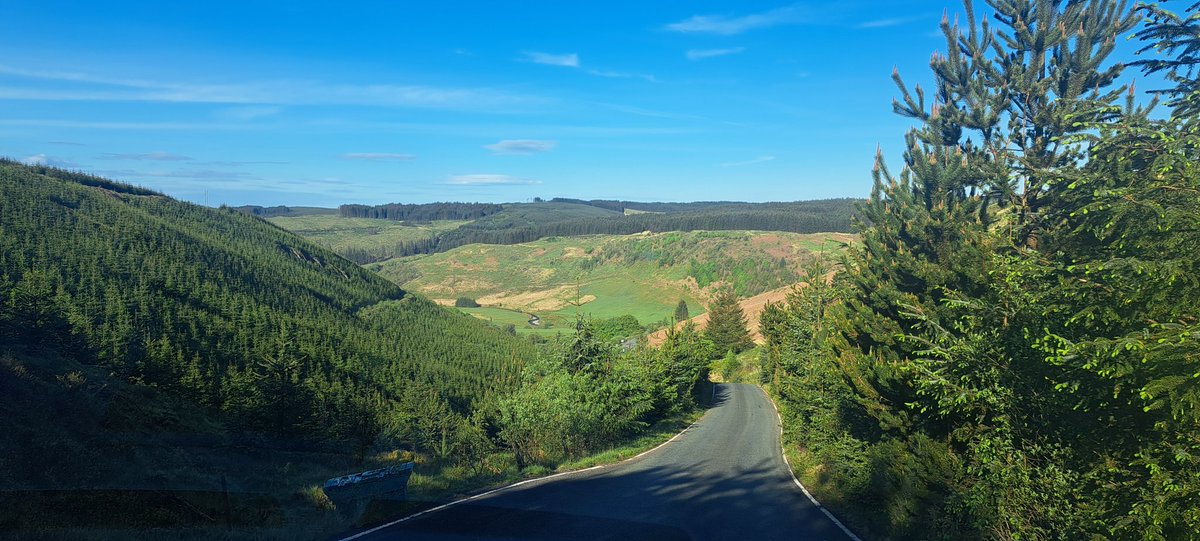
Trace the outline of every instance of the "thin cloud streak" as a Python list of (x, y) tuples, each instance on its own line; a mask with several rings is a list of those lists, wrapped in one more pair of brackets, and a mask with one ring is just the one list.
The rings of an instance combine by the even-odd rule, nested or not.
[(737, 167), (761, 163), (772, 161), (776, 159), (775, 156), (771, 156), (761, 156), (748, 160), (732, 162), (728, 162), (720, 164), (721, 167)]
[(499, 174), (467, 174), (463, 175), (452, 175), (443, 183), (447, 185), (466, 186), (494, 186), (517, 185), (532, 185), (541, 184), (540, 181)]
[(214, 84), (124, 79), (65, 72), (23, 70), (0, 65), (0, 74), (35, 80), (78, 83), (88, 88), (62, 89), (0, 86), (0, 99), (36, 101), (140, 101), (155, 102), (240, 104), (265, 106), (255, 109), (242, 110), (240, 120), (279, 113), (266, 106), (295, 105), (354, 105), (462, 110), (489, 110), (521, 107), (542, 103), (542, 99), (485, 88), (445, 88), (428, 86), (384, 83), (376, 84), (336, 84), (307, 80), (284, 80)]
[(634, 78), (641, 79), (656, 83), (660, 81), (653, 75), (619, 72), (615, 71), (590, 69), (585, 72), (591, 75), (609, 78)]
[(716, 15), (695, 15), (685, 20), (665, 25), (666, 30), (684, 33), (697, 33), (723, 35), (735, 35), (751, 30), (789, 24), (796, 24), (810, 21), (813, 17), (796, 6), (787, 6), (759, 13), (740, 16)]
[(231, 107), (218, 112), (217, 116), (223, 119), (235, 121), (249, 121), (265, 117), (273, 116), (282, 112), (285, 108), (278, 106), (244, 106), (240, 107)]
[(81, 168), (80, 164), (66, 159), (53, 156), (49, 156), (43, 153), (28, 156), (20, 161), (28, 165), (57, 167), (66, 169)]
[(121, 169), (119, 170), (102, 170), (96, 172), (109, 177), (126, 177), (172, 179), (195, 181), (226, 182), (240, 182), (252, 180), (266, 180), (261, 177), (244, 172), (236, 171), (227, 171), (207, 169), (181, 170), (170, 171), (162, 170), (146, 171), (130, 169)]
[(925, 16), (912, 16), (910, 17), (892, 18), (867, 21), (857, 25), (857, 28), (863, 29), (882, 28), (896, 26), (918, 21), (925, 19)]
[(194, 159), (190, 157), (163, 151), (155, 151), (146, 153), (106, 153), (97, 157), (98, 159), (111, 160), (157, 161), (188, 161)]
[(540, 64), (576, 68), (580, 66), (579, 55), (575, 53), (563, 54), (555, 54), (533, 51), (522, 51), (524, 61)]
[(35, 127), (47, 127), (77, 129), (115, 130), (174, 131), (223, 130), (244, 130), (252, 128), (244, 124), (197, 123), (189, 122), (129, 122), (107, 121), (88, 121), (49, 119), (0, 119), (0, 126)]
[(284, 165), (292, 163), (288, 161), (260, 160), (253, 160), (251, 161), (218, 161), (196, 162), (197, 165), (205, 165), (224, 166), (237, 167), (251, 165)]
[(734, 48), (715, 49), (693, 50), (688, 50), (684, 55), (690, 60), (698, 60), (736, 54), (746, 51), (744, 47), (738, 47)]
[(601, 105), (615, 111), (646, 117), (676, 120), (699, 121), (712, 121), (712, 119), (697, 115), (666, 112), (647, 109), (624, 105), (616, 104), (601, 103)]
[(548, 140), (523, 140), (502, 140), (496, 143), (483, 146), (487, 149), (498, 155), (528, 155), (537, 153), (548, 152), (556, 147), (557, 142)]
[(415, 155), (400, 153), (361, 152), (359, 153), (346, 153), (342, 155), (342, 159), (353, 160), (384, 161), (409, 161), (417, 159)]

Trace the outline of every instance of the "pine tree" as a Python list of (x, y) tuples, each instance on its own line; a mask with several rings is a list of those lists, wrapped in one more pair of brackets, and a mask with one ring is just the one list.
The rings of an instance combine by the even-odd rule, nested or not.
[(690, 318), (689, 311), (686, 301), (684, 299), (680, 299), (675, 309), (674, 314), (674, 318), (676, 322), (681, 322)]
[[(845, 479), (875, 479), (867, 492), (875, 502), (906, 502), (912, 511), (893, 514), (876, 525), (900, 538), (922, 538), (921, 526), (934, 522), (955, 526), (941, 535), (960, 538), (984, 537), (986, 532), (1011, 532), (1022, 537), (1083, 536), (1104, 519), (1086, 516), (1097, 508), (1071, 504), (1094, 455), (1067, 451), (1091, 425), (1071, 404), (1080, 401), (1054, 388), (1062, 375), (1075, 369), (1048, 364), (1029, 344), (1041, 327), (1033, 312), (1017, 301), (1033, 297), (1027, 288), (1046, 273), (1035, 269), (1062, 218), (1057, 201), (1070, 188), (1070, 175), (1088, 163), (1093, 144), (1086, 136), (1118, 122), (1122, 114), (1116, 102), (1126, 89), (1114, 84), (1122, 65), (1106, 62), (1118, 38), (1137, 22), (1125, 4), (1115, 1), (989, 0), (995, 22), (976, 19), (972, 3), (966, 2), (966, 27), (942, 18), (947, 50), (930, 60), (935, 82), (928, 93), (892, 74), (901, 94), (893, 109), (921, 123), (905, 137), (904, 167), (894, 176), (878, 155), (872, 197), (861, 207), (862, 242), (843, 263), (851, 287), (843, 305), (833, 307), (822, 324), (834, 331), (817, 349), (805, 348), (799, 359), (781, 361), (785, 372), (810, 373), (802, 355), (823, 355), (841, 373), (842, 387), (826, 392), (826, 399), (850, 389), (855, 400), (842, 402), (842, 429), (854, 433), (850, 443), (836, 433), (825, 437), (843, 449), (865, 444), (872, 462)], [(897, 471), (916, 472), (897, 484), (882, 481)], [(821, 379), (821, 385), (800, 385), (807, 393), (818, 392), (833, 380)], [(811, 320), (815, 312), (792, 311), (794, 318)], [(817, 423), (818, 412), (810, 411), (800, 422)], [(849, 422), (868, 415), (874, 423)], [(789, 402), (810, 400), (796, 395)]]
[(727, 287), (718, 292), (708, 309), (708, 323), (705, 329), (705, 337), (714, 345), (714, 353), (721, 354), (731, 351), (737, 353), (750, 348), (753, 344), (748, 329), (745, 315), (732, 288)]
[(1131, 63), (1149, 73), (1165, 73), (1166, 77), (1175, 86), (1151, 91), (1168, 97), (1167, 105), (1171, 107), (1177, 117), (1193, 117), (1200, 113), (1200, 81), (1197, 77), (1197, 68), (1200, 64), (1200, 18), (1197, 14), (1200, 3), (1194, 3), (1189, 7), (1190, 15), (1184, 18), (1155, 4), (1139, 6), (1147, 15), (1145, 27), (1136, 36), (1146, 43), (1139, 53), (1158, 51), (1167, 54)]

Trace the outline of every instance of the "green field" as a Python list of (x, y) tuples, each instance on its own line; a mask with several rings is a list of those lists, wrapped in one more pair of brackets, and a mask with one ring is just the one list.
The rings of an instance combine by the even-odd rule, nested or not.
[(351, 250), (359, 250), (367, 253), (383, 255), (394, 247), (403, 243), (431, 239), (437, 234), (455, 229), (469, 222), (465, 221), (437, 221), (417, 225), (391, 220), (363, 218), (351, 218), (325, 214), (321, 215), (283, 216), (271, 218), (267, 220), (345, 256)]
[(817, 253), (834, 251), (852, 237), (842, 234), (805, 234), (739, 231), (705, 232), (701, 231), (629, 235), (602, 235), (546, 239), (518, 245), (468, 245), (443, 253), (395, 259), (367, 266), (403, 286), (448, 305), (457, 297), (471, 297), (485, 307), (472, 312), (501, 324), (512, 323), (518, 329), (528, 329), (526, 312), (538, 315), (554, 328), (568, 327), (578, 314), (601, 318), (631, 314), (644, 325), (652, 325), (670, 318), (679, 299), (685, 299), (693, 316), (701, 313), (714, 288), (732, 284), (741, 296), (750, 296), (798, 282), (802, 264)]
[(573, 332), (571, 325), (559, 326), (544, 320), (539, 326), (534, 326), (529, 323), (530, 316), (524, 312), (494, 307), (481, 307), (479, 308), (458, 308), (462, 311), (499, 326), (512, 325), (517, 332), (523, 334), (534, 334), (550, 336), (565, 332)]

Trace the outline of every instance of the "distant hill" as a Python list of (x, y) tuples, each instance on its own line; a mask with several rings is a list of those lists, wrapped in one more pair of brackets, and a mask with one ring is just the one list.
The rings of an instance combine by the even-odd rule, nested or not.
[[(529, 242), (548, 237), (606, 234), (625, 235), (643, 232), (756, 230), (800, 233), (851, 232), (856, 199), (761, 203), (719, 202), (663, 203), (593, 200), (560, 199), (547, 202), (513, 203), (501, 205), (441, 203), (419, 205), (341, 206), (339, 213), (345, 220), (378, 219), (381, 223), (402, 225), (380, 225), (395, 241), (387, 242), (384, 236), (364, 238), (360, 245), (351, 238), (340, 237), (339, 242), (330, 244), (343, 256), (361, 264), (378, 262), (397, 257), (445, 252), (469, 244), (493, 244), (508, 245)], [(329, 232), (311, 227), (312, 222), (290, 223), (279, 219), (278, 223), (310, 238), (329, 237)], [(430, 220), (460, 220), (452, 227), (438, 227), (438, 231), (429, 233)], [(427, 229), (425, 233), (404, 234), (402, 226)], [(330, 219), (324, 226), (331, 230), (346, 228)]]
[[(241, 481), (274, 472), (275, 487), (300, 471), (277, 471), (284, 464), (338, 463), (340, 469), (372, 443), (409, 447), (408, 417), (422, 410), (450, 419), (466, 417), (486, 397), (516, 386), (521, 362), (532, 355), (531, 345), (469, 316), (441, 308), (304, 239), (246, 213), (183, 203), (149, 190), (88, 175), (0, 160), (0, 397), (0, 491), (29, 488), (218, 486), (219, 474), (228, 474), (238, 490), (256, 490)], [(328, 471), (308, 465), (310, 482)]]
[(293, 216), (333, 215), (337, 214), (337, 209), (318, 207), (277, 206), (267, 207), (255, 205), (243, 205), (245, 206), (233, 207), (235, 210), (249, 214), (266, 218), (282, 216)]

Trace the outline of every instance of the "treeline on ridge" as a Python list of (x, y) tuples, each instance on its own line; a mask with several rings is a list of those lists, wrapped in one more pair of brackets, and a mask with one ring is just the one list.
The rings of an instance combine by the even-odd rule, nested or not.
[(480, 203), (440, 202), (424, 204), (405, 204), (395, 203), (373, 206), (357, 204), (345, 204), (338, 207), (338, 214), (343, 217), (382, 219), (400, 221), (427, 222), (437, 220), (475, 220), (501, 211), (504, 207), (500, 204)]
[(744, 205), (748, 203), (729, 201), (670, 202), (641, 202), (617, 200), (586, 200), (571, 198), (554, 197), (549, 201), (553, 203), (571, 203), (591, 206), (617, 212), (622, 212), (629, 210), (648, 212), (678, 212), (702, 210), (720, 206)]
[(350, 249), (340, 252), (344, 257), (361, 264), (375, 262), (394, 257), (444, 252), (467, 244), (519, 244), (549, 237), (606, 234), (625, 235), (643, 232), (746, 230), (776, 231), (800, 233), (847, 232), (851, 230), (856, 200), (849, 198), (782, 203), (739, 203), (715, 205), (704, 209), (680, 212), (601, 216), (544, 221), (532, 220), (490, 220), (505, 215), (500, 213), (427, 239), (399, 243), (391, 247), (376, 249)]

